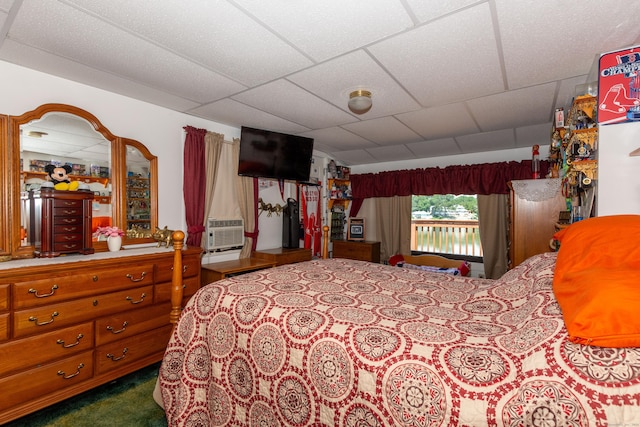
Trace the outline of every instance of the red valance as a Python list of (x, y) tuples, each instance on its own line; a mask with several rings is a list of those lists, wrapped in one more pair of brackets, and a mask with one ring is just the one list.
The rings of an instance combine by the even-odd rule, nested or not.
[[(507, 194), (509, 190), (507, 183), (512, 180), (527, 179), (532, 179), (531, 160), (524, 160), (520, 162), (506, 162), (448, 166), (443, 168), (438, 167), (421, 169), (389, 171), (363, 174), (354, 174), (350, 176), (353, 198), (360, 199), (375, 197), (386, 197), (416, 195), (455, 194), (459, 195), (464, 194)], [(540, 167), (541, 176), (546, 176), (549, 166), (548, 161), (542, 161)]]

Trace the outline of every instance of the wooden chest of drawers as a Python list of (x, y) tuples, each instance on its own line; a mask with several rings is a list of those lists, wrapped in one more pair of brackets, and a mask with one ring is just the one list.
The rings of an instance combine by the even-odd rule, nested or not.
[(333, 240), (333, 258), (345, 258), (380, 263), (380, 242), (376, 241), (359, 241)]
[[(146, 248), (86, 256), (80, 255), (47, 259), (16, 261), (0, 264), (0, 390), (11, 390), (0, 398), (0, 424), (4, 423), (72, 396), (161, 360), (172, 329), (169, 320), (173, 251), (162, 248)], [(183, 250), (183, 283), (185, 300), (196, 292), (200, 283), (200, 248)]]
[(94, 196), (92, 192), (83, 190), (73, 191), (60, 191), (49, 188), (43, 188), (37, 191), (30, 191), (30, 226), (31, 240), (36, 246), (36, 255), (42, 257), (53, 257), (68, 253), (93, 254), (94, 250), (92, 246), (92, 203)]

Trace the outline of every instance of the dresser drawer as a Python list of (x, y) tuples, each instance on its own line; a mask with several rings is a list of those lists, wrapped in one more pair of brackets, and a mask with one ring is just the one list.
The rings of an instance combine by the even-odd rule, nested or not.
[(8, 284), (0, 284), (0, 312), (4, 311), (9, 309), (9, 293), (10, 285)]
[(0, 390), (11, 390), (7, 393), (3, 393), (0, 403), (0, 412), (36, 398), (40, 398), (49, 394), (58, 392), (62, 389), (76, 385), (92, 377), (93, 373), (93, 351), (87, 351), (53, 363), (46, 365), (15, 375), (0, 379)]
[(83, 237), (82, 233), (54, 233), (54, 243), (63, 243), (76, 242), (80, 244), (82, 244), (82, 239)]
[(118, 340), (169, 324), (169, 313), (171, 308), (170, 304), (162, 304), (144, 308), (120, 313), (96, 320), (96, 345), (100, 345)]
[(19, 340), (14, 340), (0, 346), (0, 377), (13, 371), (22, 370), (68, 356), (79, 352), (88, 350), (93, 348), (93, 322), (85, 323)]
[(59, 217), (57, 216), (72, 217), (80, 217), (80, 220), (81, 219), (83, 212), (82, 206), (78, 206), (80, 207), (59, 207), (54, 208), (54, 216)]
[(95, 360), (96, 374), (103, 374), (115, 369), (134, 362), (138, 360), (156, 353), (161, 353), (166, 349), (173, 326), (169, 324), (161, 328), (152, 330), (144, 333), (103, 345), (96, 349)]
[(84, 200), (82, 199), (68, 199), (54, 198), (53, 201), (53, 207), (56, 208), (82, 208)]
[(82, 234), (83, 230), (82, 224), (64, 224), (62, 225), (54, 225), (54, 233), (57, 234), (78, 234), (78, 233)]
[[(154, 303), (165, 302), (170, 301), (171, 295), (172, 283), (163, 283), (159, 285), (156, 285), (154, 297)], [(195, 293), (200, 287), (200, 282), (197, 276), (189, 278), (183, 279), (183, 298), (187, 299)]]
[(151, 305), (153, 300), (153, 285), (136, 288), (55, 304), (39, 307), (29, 308), (15, 312), (13, 321), (14, 337), (20, 337), (49, 331), (61, 327), (115, 313)]
[(63, 226), (76, 225), (83, 226), (83, 216), (61, 216), (57, 215), (53, 217), (53, 222), (54, 230), (56, 226)]
[(99, 270), (95, 272), (80, 273), (76, 270), (63, 276), (55, 277), (44, 277), (34, 280), (18, 282), (14, 284), (14, 290), (13, 294), (14, 308), (32, 307), (70, 299), (133, 287), (145, 285), (153, 283), (153, 263), (133, 265), (106, 270)]
[[(156, 278), (156, 283), (170, 282), (172, 280), (173, 268), (173, 256), (157, 263)], [(200, 257), (194, 257), (192, 256), (183, 258), (183, 277), (192, 277), (198, 274), (200, 267)]]
[[(7, 340), (9, 337), (9, 332), (10, 318), (9, 313), (3, 313), (5, 314), (0, 314), (0, 342)], [(2, 360), (1, 356), (0, 360)]]

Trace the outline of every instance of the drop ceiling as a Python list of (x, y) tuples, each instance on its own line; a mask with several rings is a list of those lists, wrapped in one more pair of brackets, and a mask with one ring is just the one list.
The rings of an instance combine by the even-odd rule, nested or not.
[[(618, 0), (495, 0), (483, 1), (461, 0), (227, 0), (0, 0), (0, 59), (209, 120), (236, 127), (244, 125), (315, 138), (315, 148), (348, 165), (356, 165), (518, 148), (548, 141), (554, 109), (569, 106), (577, 86), (597, 78), (596, 69), (598, 54), (640, 44), (640, 1)], [(372, 91), (373, 107), (363, 115), (353, 114), (347, 107), (349, 93), (357, 88)]]

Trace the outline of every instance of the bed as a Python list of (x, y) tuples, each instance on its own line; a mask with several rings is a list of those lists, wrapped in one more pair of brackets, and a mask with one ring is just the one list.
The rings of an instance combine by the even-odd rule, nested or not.
[(640, 348), (629, 346), (604, 347), (580, 343), (580, 338), (569, 331), (562, 310), (570, 311), (554, 293), (556, 271), (565, 249), (563, 239), (560, 252), (535, 255), (497, 280), (462, 277), (344, 259), (321, 259), (267, 269), (215, 282), (200, 289), (184, 307), (165, 353), (158, 382), (169, 425), (236, 426), (603, 426), (640, 425)]

